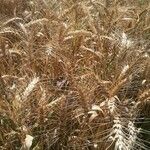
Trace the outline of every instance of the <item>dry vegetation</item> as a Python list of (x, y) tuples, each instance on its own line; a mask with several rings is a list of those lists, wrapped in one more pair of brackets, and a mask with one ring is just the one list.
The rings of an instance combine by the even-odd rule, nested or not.
[(150, 5), (149, 0), (32, 0), (0, 0), (0, 149), (5, 150), (97, 150), (150, 150), (150, 44)]

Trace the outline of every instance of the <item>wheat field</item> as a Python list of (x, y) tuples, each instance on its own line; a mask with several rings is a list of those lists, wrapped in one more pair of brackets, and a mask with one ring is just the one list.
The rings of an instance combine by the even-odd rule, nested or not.
[(150, 0), (0, 0), (0, 150), (150, 150)]

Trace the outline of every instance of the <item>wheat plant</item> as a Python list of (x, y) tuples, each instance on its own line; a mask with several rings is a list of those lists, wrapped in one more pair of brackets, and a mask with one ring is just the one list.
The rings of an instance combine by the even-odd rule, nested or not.
[(103, 150), (150, 150), (150, 4), (149, 0), (0, 0), (0, 149), (3, 150)]

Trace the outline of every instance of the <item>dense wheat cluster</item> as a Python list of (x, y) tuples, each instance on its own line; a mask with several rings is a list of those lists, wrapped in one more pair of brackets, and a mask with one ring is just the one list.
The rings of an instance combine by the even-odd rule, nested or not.
[(98, 150), (150, 150), (150, 0), (31, 0), (0, 0), (0, 149), (5, 150)]

